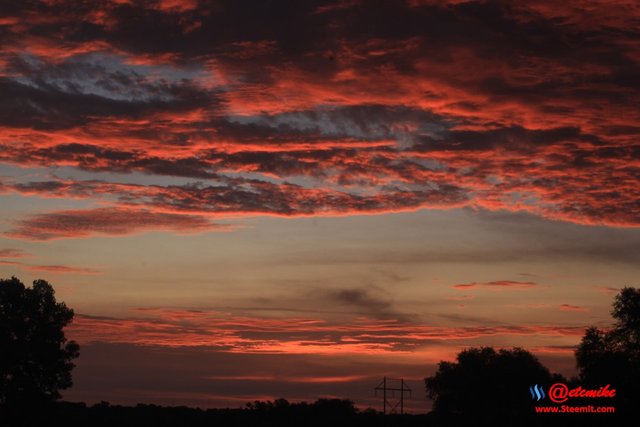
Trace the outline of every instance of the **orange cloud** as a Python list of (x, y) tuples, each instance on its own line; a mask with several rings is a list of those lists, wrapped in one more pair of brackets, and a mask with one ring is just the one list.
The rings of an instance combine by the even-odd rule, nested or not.
[(500, 281), (496, 281), (480, 283), (475, 282), (469, 283), (452, 285), (454, 289), (462, 290), (479, 288), (484, 287), (495, 290), (502, 289), (523, 289), (532, 288), (538, 286), (538, 284), (534, 282), (513, 281), (507, 280), (502, 280)]
[[(455, 296), (447, 297), (446, 299), (454, 301), (464, 301), (473, 299), (476, 297), (473, 295), (463, 295), (461, 296)], [(474, 286), (463, 286), (462, 288), (458, 288), (460, 289), (469, 288)], [(461, 285), (456, 285), (459, 286)]]
[(561, 304), (558, 308), (562, 311), (569, 311), (584, 312), (589, 310), (586, 307), (574, 305), (566, 304)]
[(546, 336), (550, 338), (579, 337), (584, 331), (582, 327), (568, 326), (522, 325), (468, 327), (441, 327), (390, 320), (374, 320), (366, 318), (358, 318), (348, 323), (335, 323), (324, 319), (302, 318), (272, 318), (239, 316), (213, 311), (150, 308), (137, 310), (141, 316), (128, 318), (113, 318), (78, 315), (69, 331), (70, 336), (83, 343), (97, 342), (128, 343), (143, 345), (175, 347), (210, 347), (221, 351), (243, 353), (326, 354), (409, 354), (425, 346), (429, 346), (439, 342), (452, 343), (465, 343), (481, 338), (501, 336)]
[(61, 265), (28, 265), (23, 268), (30, 271), (38, 271), (47, 272), (55, 274), (74, 274), (93, 275), (102, 274), (99, 270), (88, 268), (73, 267)]
[(611, 295), (616, 293), (620, 291), (620, 288), (610, 287), (599, 287), (597, 290), (608, 295)]

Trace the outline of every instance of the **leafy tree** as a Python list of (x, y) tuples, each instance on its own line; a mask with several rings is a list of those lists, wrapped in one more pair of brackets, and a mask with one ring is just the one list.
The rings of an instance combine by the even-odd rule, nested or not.
[(625, 286), (615, 298), (611, 314), (615, 320), (614, 328), (611, 332), (611, 337), (614, 344), (618, 349), (625, 352), (634, 359), (640, 358), (640, 289)]
[(79, 355), (79, 348), (78, 344), (65, 338), (63, 328), (73, 320), (74, 312), (63, 303), (56, 302), (52, 286), (44, 280), (35, 280), (31, 288), (27, 288), (16, 277), (0, 280), (0, 403), (9, 406), (34, 405), (40, 402), (52, 401), (60, 397), (59, 390), (72, 386), (71, 370), (75, 366), (71, 361)]
[(558, 376), (553, 376), (547, 368), (543, 366), (535, 356), (521, 348), (495, 350), (490, 347), (466, 349), (458, 353), (456, 362), (441, 361), (437, 371), (434, 375), (425, 379), (428, 398), (433, 399), (433, 413), (448, 419), (457, 418), (479, 421), (519, 421), (533, 414), (529, 388), (534, 384), (545, 385), (562, 379)]
[(608, 384), (617, 390), (616, 406), (623, 411), (635, 405), (640, 397), (640, 289), (625, 287), (615, 297), (611, 313), (614, 320), (613, 328), (607, 331), (592, 327), (587, 329), (575, 354), (581, 382), (585, 385), (591, 387), (597, 387)]

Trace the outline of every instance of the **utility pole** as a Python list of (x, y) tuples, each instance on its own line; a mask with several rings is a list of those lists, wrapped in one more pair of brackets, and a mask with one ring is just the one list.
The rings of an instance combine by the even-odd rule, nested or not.
[(386, 408), (387, 400), (386, 393), (387, 389), (386, 384), (386, 375), (383, 379), (383, 413), (386, 414)]
[[(400, 410), (400, 414), (404, 414), (404, 403), (405, 393), (407, 393), (410, 398), (412, 391), (406, 384), (402, 378), (398, 379), (394, 378), (388, 378), (385, 376), (382, 381), (374, 390), (376, 396), (379, 391), (382, 391), (383, 397), (383, 414), (387, 415), (387, 407), (389, 407), (389, 413), (397, 413), (398, 406)], [(397, 401), (395, 392), (399, 392), (399, 398)], [(391, 392), (391, 401), (389, 398), (389, 394), (386, 392)]]

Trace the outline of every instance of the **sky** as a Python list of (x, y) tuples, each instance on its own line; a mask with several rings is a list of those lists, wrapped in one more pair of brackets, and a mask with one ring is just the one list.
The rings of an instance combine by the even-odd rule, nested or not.
[(4, 0), (0, 4), (0, 278), (47, 279), (76, 314), (65, 335), (82, 345), (72, 387), (62, 395), (70, 401), (233, 407), (258, 399), (314, 400), (321, 397), (350, 398), (360, 407), (382, 406), (372, 389), (386, 376), (405, 379), (414, 392), (406, 405), (412, 413), (429, 410), (422, 379), (469, 346), (526, 347), (555, 372), (575, 375), (573, 350), (588, 325), (609, 326), (611, 301), (620, 287), (639, 286), (640, 242), (640, 5), (632, 0), (543, 0), (532, 2), (441, 0), (341, 0), (336, 1), (196, 0)]

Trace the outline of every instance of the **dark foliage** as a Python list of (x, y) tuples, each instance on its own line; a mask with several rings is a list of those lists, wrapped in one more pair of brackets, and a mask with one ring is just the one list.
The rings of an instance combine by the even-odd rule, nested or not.
[(612, 329), (607, 331), (592, 327), (587, 329), (576, 352), (576, 360), (581, 382), (589, 387), (599, 387), (610, 383), (617, 391), (615, 402), (618, 412), (624, 414), (632, 411), (640, 400), (640, 289), (626, 287), (617, 294), (614, 301), (611, 313), (615, 321)]
[(71, 361), (79, 355), (79, 347), (76, 343), (65, 338), (63, 328), (73, 320), (74, 312), (63, 303), (56, 302), (53, 289), (50, 284), (43, 280), (34, 280), (32, 288), (27, 288), (16, 277), (0, 281), (0, 404), (13, 408), (25, 406), (32, 408), (60, 398), (59, 390), (72, 386), (71, 370), (75, 366)]
[[(336, 425), (371, 427), (394, 426), (416, 427), (430, 425), (428, 415), (384, 415), (373, 410), (358, 411), (351, 401), (338, 399), (320, 399), (312, 403), (303, 402), (291, 403), (284, 399), (273, 401), (258, 401), (247, 404), (245, 408), (231, 409), (204, 409), (184, 407), (164, 407), (155, 405), (119, 406), (104, 402), (91, 406), (81, 403), (62, 402), (51, 405), (45, 413), (33, 413), (19, 419), (9, 419), (7, 425), (12, 427), (49, 425), (52, 421), (64, 422), (65, 427), (86, 426), (98, 427), (151, 426), (157, 427), (168, 426), (182, 426), (197, 427), (212, 426), (283, 427), (291, 426), (300, 427), (326, 427)], [(0, 420), (4, 415), (0, 407)]]
[(521, 422), (533, 415), (531, 398), (528, 388), (535, 384), (548, 384), (555, 380), (561, 380), (560, 376), (553, 376), (548, 369), (541, 364), (535, 356), (523, 349), (517, 348), (511, 350), (501, 349), (497, 351), (490, 347), (468, 348), (458, 354), (456, 362), (441, 361), (436, 373), (425, 380), (428, 397), (434, 401), (433, 411), (439, 417), (468, 422), (472, 420), (486, 422), (500, 420), (506, 423), (513, 422)]

